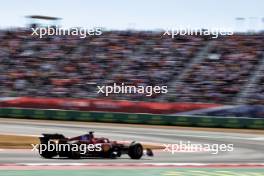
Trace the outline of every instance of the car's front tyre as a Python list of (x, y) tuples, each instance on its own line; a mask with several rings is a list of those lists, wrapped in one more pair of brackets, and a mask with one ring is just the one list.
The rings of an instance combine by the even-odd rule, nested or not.
[(132, 143), (129, 147), (128, 151), (128, 155), (129, 155), (131, 159), (140, 159), (143, 155), (143, 146), (139, 143)]

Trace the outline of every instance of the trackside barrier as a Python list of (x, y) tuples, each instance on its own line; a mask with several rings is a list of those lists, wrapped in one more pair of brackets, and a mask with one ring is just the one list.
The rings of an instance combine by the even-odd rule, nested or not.
[(208, 127), (240, 128), (264, 129), (264, 119), (258, 118), (244, 118), (232, 117), (228, 118), (224, 117), (195, 116), (178, 116), (164, 115), (142, 114), (121, 113), (97, 112), (78, 111), (70, 110), (35, 109), (9, 108), (0, 108), (0, 117), (19, 118), (41, 119), (56, 120), (72, 120), (77, 121), (98, 122), (121, 123), (141, 124), (160, 125), (185, 126)]

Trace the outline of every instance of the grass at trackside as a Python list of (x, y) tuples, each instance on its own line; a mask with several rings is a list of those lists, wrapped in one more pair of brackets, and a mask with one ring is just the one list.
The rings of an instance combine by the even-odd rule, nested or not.
[(14, 171), (8, 170), (0, 171), (0, 176), (46, 176), (50, 175), (63, 176), (88, 176), (86, 175), (99, 176), (137, 176), (264, 176), (264, 168), (233, 168), (235, 169), (230, 168), (226, 169), (222, 168), (217, 169), (213, 168), (173, 168), (175, 169), (167, 168), (156, 168), (136, 169), (138, 168), (132, 169), (116, 169), (96, 169), (74, 170), (66, 170), (68, 171), (62, 170), (20, 170)]

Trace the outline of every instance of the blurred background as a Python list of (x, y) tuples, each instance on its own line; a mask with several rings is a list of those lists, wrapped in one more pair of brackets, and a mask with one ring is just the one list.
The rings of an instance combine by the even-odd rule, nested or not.
[[(201, 114), (220, 115), (245, 116), (259, 117), (263, 115), (264, 94), (264, 57), (263, 53), (264, 39), (263, 31), (264, 27), (264, 21), (263, 2), (258, 0), (248, 1), (233, 1), (223, 0), (217, 3), (207, 0), (186, 2), (169, 0), (161, 1), (136, 1), (126, 2), (115, 0), (102, 3), (78, 0), (73, 2), (47, 0), (41, 3), (10, 0), (1, 5), (0, 58), (0, 97), (4, 99), (12, 97), (45, 97), (68, 98), (107, 98), (103, 95), (97, 93), (96, 85), (110, 85), (114, 83), (123, 83), (131, 85), (168, 85), (168, 94), (156, 94), (148, 98), (143, 94), (112, 94), (106, 99), (152, 102), (180, 102), (203, 103), (223, 105), (221, 111), (205, 111)], [(58, 25), (63, 28), (78, 27), (86, 28), (101, 27), (105, 30), (102, 36), (92, 36), (82, 39), (78, 36), (47, 36), (41, 39), (31, 35), (32, 31), (30, 27), (50, 25)], [(173, 39), (169, 36), (161, 37), (165, 30), (178, 28), (201, 29), (226, 29), (236, 32), (231, 36), (221, 36), (214, 40), (209, 36), (177, 36)], [(243, 110), (246, 115), (239, 114)], [(245, 113), (245, 104), (248, 109)], [(29, 15), (40, 15), (34, 17)]]
[[(0, 175), (51, 175), (55, 173), (54, 168), (63, 175), (83, 175), (90, 172), (96, 175), (145, 175), (171, 175), (210, 175), (218, 169), (217, 175), (238, 175), (247, 175), (263, 173), (264, 119), (264, 0), (223, 0), (219, 1), (205, 0), (136, 0), (130, 1), (114, 0), (102, 1), (80, 0), (71, 1), (59, 0), (33, 1), (9, 0), (1, 2), (0, 9), (0, 168)], [(196, 144), (234, 144), (234, 152), (221, 152), (217, 155), (204, 152), (178, 152), (174, 154), (154, 150), (155, 156), (151, 159), (144, 157), (140, 160), (132, 161), (127, 156), (114, 160), (95, 159), (85, 160), (56, 159), (45, 160), (29, 149), (31, 143), (37, 143), (41, 133), (61, 133), (71, 137), (87, 133), (88, 129), (96, 132), (96, 136), (122, 141), (136, 141), (157, 146), (185, 141), (189, 141)], [(143, 94), (111, 94), (107, 97), (102, 94), (97, 94), (97, 86), (112, 85), (114, 83), (138, 86), (168, 86), (168, 94), (153, 94), (150, 98)], [(51, 25), (67, 29), (74, 27), (89, 29), (99, 27), (103, 29), (102, 35), (83, 38), (79, 36), (57, 35), (40, 37), (32, 35), (31, 27), (47, 27)], [(214, 37), (201, 35), (191, 35), (163, 36), (164, 32), (171, 29), (232, 30), (234, 35)], [(184, 169), (176, 163), (197, 163)], [(159, 163), (175, 164), (168, 167)], [(87, 169), (90, 162), (95, 168)], [(222, 163), (219, 165), (206, 165), (209, 163)], [(142, 163), (137, 166), (130, 163)], [(27, 167), (36, 171), (27, 171)], [(101, 170), (105, 165), (107, 170)], [(14, 169), (18, 172), (7, 171)], [(87, 170), (80, 170), (83, 166)], [(166, 167), (159, 171), (159, 167)], [(224, 171), (226, 165), (229, 169)]]

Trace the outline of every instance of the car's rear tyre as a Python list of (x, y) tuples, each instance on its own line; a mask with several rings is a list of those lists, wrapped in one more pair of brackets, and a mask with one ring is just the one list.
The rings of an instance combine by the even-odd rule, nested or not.
[(48, 159), (52, 158), (56, 156), (57, 156), (57, 152), (56, 149), (52, 150), (48, 150), (48, 145), (54, 145), (54, 146), (56, 145), (55, 142), (51, 141), (50, 140), (48, 144), (48, 142), (46, 143), (41, 143), (41, 146), (39, 147), (44, 146), (42, 147), (46, 146), (45, 147), (44, 149), (46, 150), (42, 150), (42, 148), (39, 148), (39, 153), (41, 157)]
[(80, 159), (81, 157), (80, 152), (78, 151), (71, 151), (70, 156), (69, 158), (72, 159)]
[(73, 146), (71, 146), (71, 150), (69, 152), (69, 158), (72, 159), (80, 159), (81, 157), (81, 153), (79, 149), (79, 146), (78, 147), (78, 148), (77, 148)]
[[(65, 157), (63, 158), (68, 157), (70, 156), (70, 152), (71, 150), (66, 147), (64, 147), (66, 148), (62, 150), (61, 148), (58, 152), (59, 157), (61, 158)], [(61, 139), (60, 141), (59, 139), (58, 145), (63, 146), (63, 145), (68, 146), (69, 145), (65, 139)]]
[(132, 143), (129, 147), (128, 151), (128, 155), (129, 155), (131, 159), (140, 159), (143, 155), (143, 146), (139, 143)]

